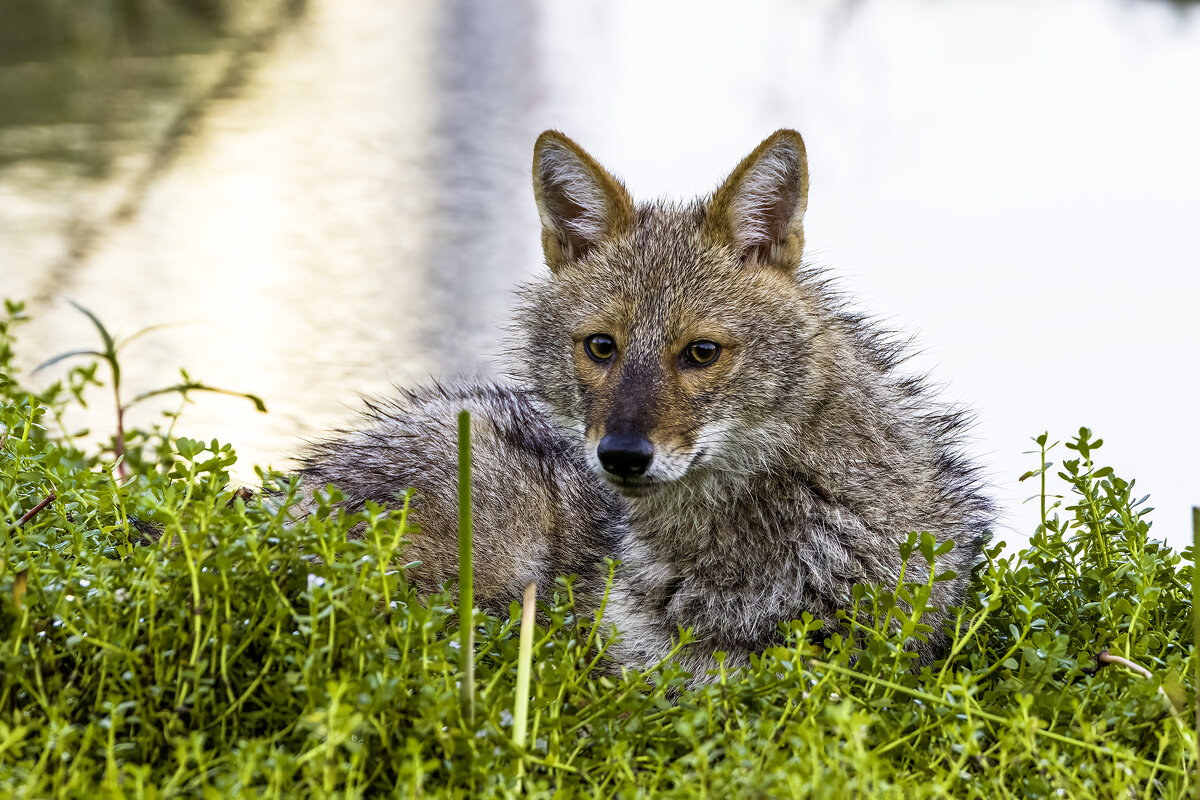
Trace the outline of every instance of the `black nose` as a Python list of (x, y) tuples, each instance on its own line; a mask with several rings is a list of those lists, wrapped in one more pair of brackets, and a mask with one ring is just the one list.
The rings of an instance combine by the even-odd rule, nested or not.
[(653, 445), (649, 439), (641, 435), (621, 434), (608, 434), (600, 442), (596, 451), (599, 461), (606, 471), (620, 477), (630, 477), (644, 474), (653, 459), (654, 451)]

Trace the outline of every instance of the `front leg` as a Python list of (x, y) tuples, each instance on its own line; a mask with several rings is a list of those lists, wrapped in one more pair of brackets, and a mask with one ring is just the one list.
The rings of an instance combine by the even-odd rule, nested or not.
[(635, 547), (617, 567), (603, 618), (603, 624), (616, 627), (618, 638), (610, 645), (609, 654), (617, 664), (643, 669), (654, 666), (670, 656), (678, 643), (679, 633), (678, 624), (668, 610), (681, 581), (669, 564), (645, 562)]

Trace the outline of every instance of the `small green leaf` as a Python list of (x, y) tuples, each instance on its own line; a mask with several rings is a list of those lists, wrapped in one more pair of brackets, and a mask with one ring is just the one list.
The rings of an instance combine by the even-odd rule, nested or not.
[(935, 552), (936, 542), (932, 534), (927, 531), (920, 532), (920, 551), (926, 562), (932, 564), (935, 559)]

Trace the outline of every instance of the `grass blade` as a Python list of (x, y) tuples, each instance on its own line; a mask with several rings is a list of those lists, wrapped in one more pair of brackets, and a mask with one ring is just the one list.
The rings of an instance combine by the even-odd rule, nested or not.
[(525, 747), (531, 673), (532, 650), (534, 627), (534, 617), (536, 602), (536, 581), (530, 581), (525, 587), (524, 592), (520, 633), (516, 692), (513, 715), (514, 719), (513, 742), (519, 748)]
[(168, 394), (177, 393), (186, 397), (187, 393), (193, 391), (215, 393), (235, 397), (245, 398), (254, 404), (255, 408), (261, 413), (266, 413), (267, 409), (263, 400), (257, 395), (212, 387), (198, 382), (190, 381), (140, 393), (127, 403), (125, 407), (129, 408), (147, 399)]
[(459, 481), (458, 486), (459, 516), (459, 604), (461, 639), (460, 648), (464, 669), (461, 687), (461, 705), (464, 720), (468, 726), (474, 726), (474, 671), (473, 580), (472, 559), (473, 531), (471, 491), (471, 454), (470, 413), (463, 409), (458, 418)]
[(96, 329), (104, 342), (106, 353), (110, 356), (114, 355), (116, 350), (115, 341), (107, 329), (99, 319), (92, 311), (78, 303), (68, 298), (64, 298), (69, 303), (88, 318)]
[[(1195, 665), (1195, 684), (1197, 758), (1200, 765), (1200, 610), (1200, 580), (1197, 575), (1200, 570), (1200, 506), (1194, 506), (1192, 510), (1193, 532), (1193, 558), (1192, 581), (1193, 603), (1193, 658)], [(1195, 800), (1200, 800), (1200, 775), (1194, 781), (1195, 786), (1194, 793)]]
[(33, 370), (34, 375), (41, 370), (54, 365), (68, 358), (80, 356), (87, 356), (99, 359), (107, 359), (106, 354), (93, 350), (72, 350), (57, 355), (40, 363)]

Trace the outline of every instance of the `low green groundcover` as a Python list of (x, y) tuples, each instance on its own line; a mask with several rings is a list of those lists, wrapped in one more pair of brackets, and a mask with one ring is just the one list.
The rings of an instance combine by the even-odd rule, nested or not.
[[(407, 515), (373, 508), (354, 516), (331, 507), (292, 525), (286, 509), (249, 500), (226, 487), (235, 456), (229, 445), (173, 437), (174, 412), (157, 429), (125, 431), (97, 453), (82, 449), (62, 425), (64, 410), (99, 380), (119, 379), (116, 345), (98, 323), (106, 348), (41, 393), (21, 386), (11, 352), (22, 306), (8, 302), (0, 334), (0, 797), (452, 796), (945, 797), (1177, 797), (1189, 794), (1197, 759), (1190, 680), (1193, 670), (1190, 569), (1180, 554), (1149, 538), (1148, 510), (1128, 482), (1092, 460), (1101, 443), (1082, 429), (1056, 473), (1067, 496), (1054, 496), (1047, 438), (1037, 438), (1043, 521), (1019, 555), (1005, 556), (998, 541), (988, 547), (967, 606), (951, 619), (952, 648), (946, 661), (913, 674), (902, 640), (923, 632), (919, 614), (929, 586), (910, 583), (856, 594), (857, 637), (820, 639), (810, 619), (786, 624), (788, 644), (768, 651), (750, 667), (693, 692), (674, 665), (614, 677), (602, 645), (610, 633), (592, 616), (575, 616), (568, 582), (543, 607), (534, 641), (526, 748), (513, 744), (519, 617), (476, 616), (476, 724), (468, 726), (459, 707), (464, 662), (453, 595), (418, 596), (406, 583), (403, 551)], [(931, 537), (913, 537), (905, 549), (913, 559), (936, 559)], [(186, 377), (173, 393), (207, 389)], [(365, 523), (366, 537), (348, 541), (346, 530)]]

